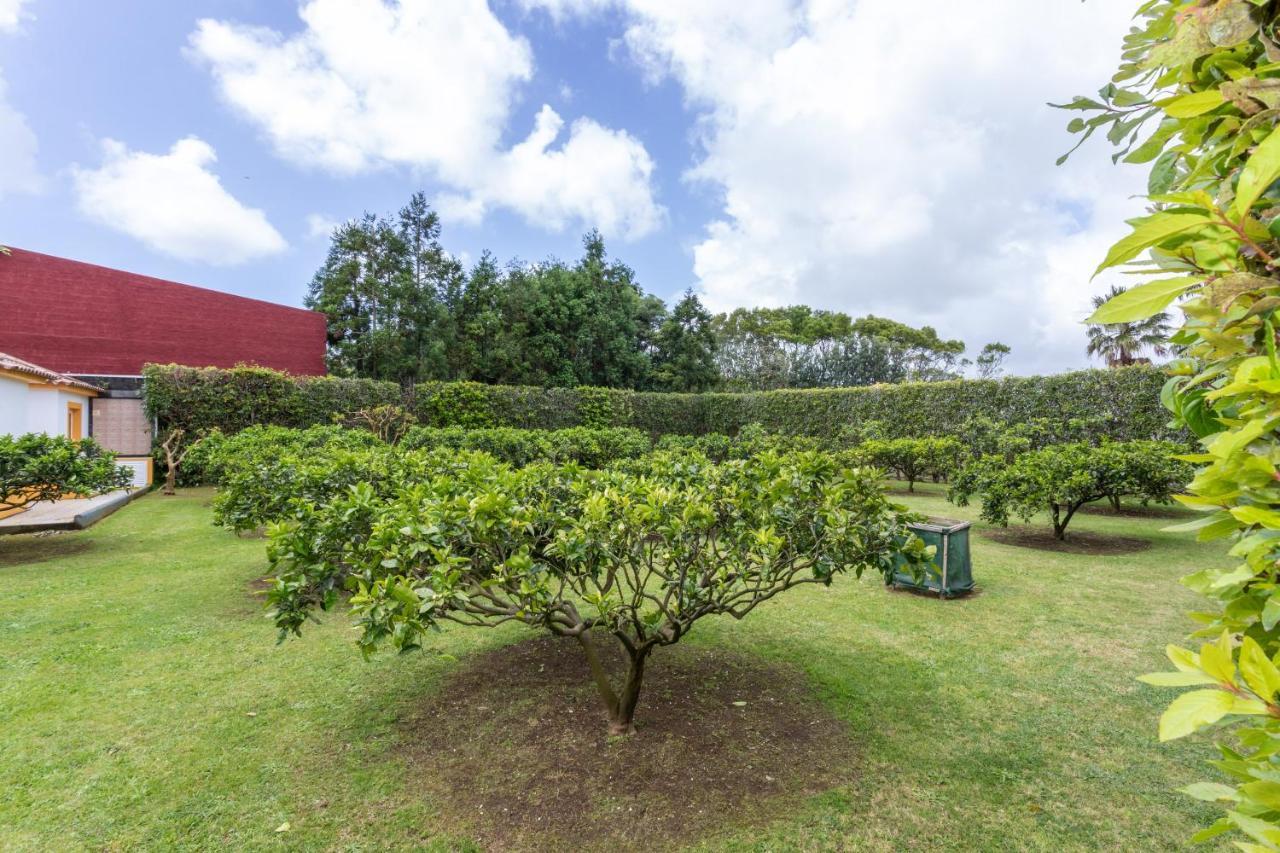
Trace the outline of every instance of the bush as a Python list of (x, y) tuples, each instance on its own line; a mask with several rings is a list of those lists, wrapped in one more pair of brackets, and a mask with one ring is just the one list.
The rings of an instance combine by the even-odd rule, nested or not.
[(963, 448), (959, 441), (951, 437), (905, 438), (889, 440), (870, 440), (862, 443), (854, 453), (870, 464), (889, 470), (899, 478), (908, 482), (908, 490), (914, 492), (914, 483), (925, 477), (932, 477), (935, 481), (948, 479), (959, 466)]
[(652, 444), (648, 436), (640, 431), (626, 428), (592, 428), (578, 427), (556, 430), (528, 430), (509, 428), (465, 429), (459, 427), (441, 428), (415, 427), (408, 432), (402, 442), (405, 448), (431, 448), (444, 447), (465, 450), (483, 451), (506, 463), (520, 467), (539, 461), (576, 462), (590, 468), (600, 468), (620, 459), (635, 457), (650, 452)]
[(1136, 496), (1144, 502), (1165, 502), (1189, 479), (1190, 469), (1183, 463), (1171, 458), (1177, 446), (1153, 442), (1107, 443), (1097, 447), (1081, 443), (1053, 445), (1019, 454), (1012, 460), (994, 454), (972, 462), (957, 474), (949, 499), (964, 506), (975, 493), (982, 496), (982, 520), (1006, 527), (1012, 514), (1026, 521), (1039, 512), (1049, 511), (1056, 539), (1065, 539), (1066, 529), (1080, 506), (1107, 498), (1117, 505), (1121, 496)]
[(32, 433), (19, 436), (0, 434), (0, 510), (16, 509), (36, 502), (53, 501), (74, 495), (91, 496), (127, 487), (133, 478), (129, 469), (115, 465), (115, 455), (104, 450), (92, 439), (73, 440), (41, 433)]
[(384, 405), (404, 405), (423, 425), (439, 427), (548, 429), (630, 427), (654, 436), (721, 434), (734, 436), (754, 422), (770, 433), (808, 435), (831, 443), (875, 421), (883, 439), (950, 434), (967, 443), (966, 421), (980, 417), (1002, 425), (1042, 420), (1051, 424), (1090, 424), (1077, 434), (1053, 433), (1053, 442), (1179, 438), (1182, 433), (1170, 430), (1157, 398), (1164, 378), (1159, 369), (1143, 366), (1036, 377), (1018, 377), (832, 389), (788, 390), (742, 394), (689, 394), (636, 392), (601, 388), (551, 389), (458, 383), (422, 383), (407, 393), (392, 383), (343, 379), (296, 378), (261, 368), (237, 368), (229, 371), (148, 365), (144, 390), (148, 407), (163, 428), (184, 427), (192, 435), (218, 428), (229, 434), (256, 423), (298, 427), (330, 422), (333, 416)]
[[(292, 521), (272, 527), (269, 554), (276, 577), (268, 601), (282, 636), (297, 633), (315, 610), (333, 608), (343, 587), (353, 592), (350, 602), (366, 655), (387, 644), (403, 652), (421, 647), (431, 630), (448, 621), (477, 627), (516, 620), (581, 644), (614, 733), (631, 732), (647, 659), (655, 648), (679, 642), (704, 615), (743, 617), (772, 596), (804, 583), (828, 584), (841, 572), (893, 571), (895, 558), (904, 553), (909, 567), (923, 566), (928, 550), (908, 531), (905, 510), (887, 502), (873, 471), (841, 469), (824, 453), (768, 454), (722, 464), (686, 459), (678, 470), (668, 470), (669, 457), (651, 457), (647, 475), (540, 464), (517, 469), (480, 457), (465, 469), (407, 482), (388, 498), (374, 493), (370, 480), (325, 503), (299, 500)], [(601, 635), (617, 638), (628, 662), (621, 680), (612, 678), (593, 645)]]
[(144, 367), (144, 398), (148, 413), (159, 421), (162, 431), (182, 427), (190, 436), (217, 430), (232, 434), (253, 425), (272, 425), (298, 428), (330, 423), (334, 415), (385, 405), (403, 404), (403, 393), (397, 384), (370, 380), (323, 377), (295, 377), (269, 369), (243, 366), (228, 370), (184, 367), (173, 365), (148, 365)]

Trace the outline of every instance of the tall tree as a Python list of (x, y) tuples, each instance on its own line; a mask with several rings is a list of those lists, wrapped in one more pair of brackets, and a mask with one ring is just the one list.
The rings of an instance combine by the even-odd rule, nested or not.
[(989, 379), (999, 376), (1003, 369), (1003, 365), (1005, 360), (1011, 352), (1011, 347), (1000, 342), (992, 342), (985, 345), (976, 360), (976, 366), (980, 378)]
[[(1115, 323), (1092, 323), (1088, 325), (1088, 355), (1102, 357), (1110, 368), (1149, 362), (1142, 354), (1147, 351), (1158, 357), (1166, 356), (1169, 351), (1170, 318), (1167, 313), (1162, 312), (1137, 320)], [(1106, 295), (1092, 297), (1092, 303), (1095, 311), (1112, 299), (1126, 292), (1127, 288), (1113, 284)]]
[(717, 343), (712, 326), (712, 317), (690, 288), (660, 324), (655, 337), (653, 384), (657, 389), (681, 392), (701, 392), (711, 390), (719, 384), (720, 378), (715, 359)]

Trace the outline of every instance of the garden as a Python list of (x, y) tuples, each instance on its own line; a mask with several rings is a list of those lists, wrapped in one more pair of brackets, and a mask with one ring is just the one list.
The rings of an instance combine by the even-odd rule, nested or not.
[[(1179, 639), (1194, 594), (1168, 595), (1177, 577), (1228, 558), (1164, 528), (1197, 516), (1170, 503), (1192, 471), (1175, 457), (1189, 441), (1147, 402), (1162, 377), (1149, 367), (1010, 379), (807, 392), (815, 409), (836, 413), (802, 431), (770, 415), (795, 411), (766, 394), (685, 395), (442, 384), (412, 389), (362, 380), (300, 379), (250, 367), (224, 371), (154, 366), (146, 390), (176, 495), (154, 494), (89, 532), (0, 539), (8, 623), (3, 636), (6, 800), (0, 818), (23, 848), (64, 837), (72, 846), (343, 847), (374, 836), (382, 847), (517, 849), (654, 845), (728, 848), (1014, 846), (1048, 849), (1175, 845), (1212, 818), (1212, 809), (1172, 789), (1198, 779), (1188, 743), (1150, 749), (1163, 696), (1132, 677), (1160, 667), (1160, 647)], [(885, 586), (895, 571), (926, 577), (934, 556), (910, 525), (938, 515), (971, 522), (976, 591), (953, 601)], [(44, 445), (0, 452), (11, 472), (48, 453)], [(959, 419), (932, 419), (942, 393)], [(84, 477), (105, 476), (100, 459), (87, 455)]]
[[(962, 343), (875, 317), (743, 312), (719, 323), (740, 337), (733, 383), (711, 383), (693, 294), (661, 323), (661, 340), (608, 366), (578, 345), (555, 375), (510, 379), (539, 360), (498, 351), (486, 384), (464, 380), (447, 360), (425, 376), (409, 350), (350, 317), (331, 344), (352, 377), (299, 378), (264, 369), (147, 366), (143, 392), (167, 475), (164, 488), (88, 532), (0, 538), (0, 773), (0, 828), (5, 848), (318, 849), (1174, 849), (1192, 840), (1252, 852), (1280, 850), (1280, 355), (1280, 133), (1280, 9), (1266, 0), (1142, 3), (1116, 76), (1096, 94), (1062, 104), (1081, 143), (1100, 132), (1128, 163), (1150, 164), (1149, 208), (1099, 264), (1146, 277), (1094, 300), (1090, 346), (1110, 369), (999, 379), (1004, 344), (989, 344), (977, 379), (956, 378)], [(92, 441), (0, 435), (0, 507), (113, 489), (123, 475)], [(612, 281), (635, 315), (662, 316), (592, 238), (581, 264), (509, 269), (502, 311), (526, 311), (524, 280), (592, 296), (591, 281)], [(927, 544), (929, 521), (965, 541), (977, 586), (945, 598), (948, 545)], [(337, 311), (354, 267), (336, 244), (314, 287)], [(756, 353), (759, 326), (783, 328), (782, 360)], [(791, 323), (839, 327), (842, 344)], [(1185, 322), (1166, 337), (1167, 309), (1176, 306)], [(1172, 361), (1154, 368), (1135, 355), (1145, 348)], [(425, 234), (439, 229), (419, 198)]]

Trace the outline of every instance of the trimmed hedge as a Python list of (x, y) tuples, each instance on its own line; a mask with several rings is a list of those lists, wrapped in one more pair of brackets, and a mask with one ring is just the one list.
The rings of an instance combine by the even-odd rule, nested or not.
[(405, 392), (393, 383), (335, 378), (297, 378), (259, 368), (224, 370), (147, 366), (145, 392), (149, 410), (165, 427), (182, 426), (193, 432), (217, 426), (228, 433), (259, 423), (299, 427), (330, 422), (333, 416), (376, 405), (400, 404), (411, 410), (423, 425), (436, 427), (562, 429), (576, 426), (636, 428), (652, 435), (722, 433), (735, 436), (746, 424), (759, 423), (767, 431), (837, 440), (863, 424), (879, 422), (886, 438), (965, 434), (964, 422), (981, 416), (1002, 423), (1021, 423), (1039, 418), (1059, 423), (1075, 420), (1095, 422), (1102, 433), (1116, 440), (1185, 438), (1167, 426), (1169, 417), (1158, 401), (1165, 374), (1151, 366), (1082, 371), (1049, 376), (902, 384), (840, 389), (783, 390), (757, 393), (670, 394), (594, 388), (554, 389), (462, 383), (424, 383)]
[(406, 449), (449, 449), (485, 452), (517, 468), (539, 461), (558, 463), (575, 462), (589, 468), (599, 468), (621, 459), (638, 457), (652, 451), (652, 441), (646, 433), (635, 429), (574, 427), (558, 430), (529, 430), (507, 427), (471, 429), (463, 427), (413, 427), (401, 441), (400, 447)]
[(226, 433), (234, 433), (254, 425), (271, 425), (300, 428), (331, 423), (334, 415), (382, 405), (399, 405), (404, 402), (401, 388), (397, 384), (372, 380), (325, 377), (297, 377), (265, 368), (242, 366), (227, 370), (212, 368), (192, 368), (175, 365), (148, 365), (144, 367), (144, 398), (149, 416), (158, 419), (163, 429), (182, 427), (191, 435), (216, 428)]

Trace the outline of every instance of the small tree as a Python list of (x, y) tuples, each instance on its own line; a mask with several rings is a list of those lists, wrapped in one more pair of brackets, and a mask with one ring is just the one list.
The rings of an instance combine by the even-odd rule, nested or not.
[(174, 428), (169, 431), (164, 440), (160, 445), (161, 452), (165, 455), (166, 476), (162, 494), (171, 496), (176, 494), (176, 485), (180, 467), (191, 451), (198, 446), (203, 439), (203, 435), (198, 435), (196, 440), (184, 446), (183, 441), (187, 431), (183, 428)]
[(907, 481), (909, 491), (914, 492), (914, 483), (925, 477), (948, 478), (958, 466), (963, 447), (958, 440), (950, 437), (928, 437), (924, 438), (903, 438), (888, 440), (870, 440), (865, 442), (855, 451), (856, 455), (877, 466), (891, 470), (900, 478)]
[[(315, 610), (333, 607), (343, 586), (355, 592), (350, 600), (366, 655), (386, 643), (402, 651), (419, 648), (430, 630), (447, 621), (475, 627), (518, 621), (580, 643), (615, 734), (632, 732), (647, 661), (654, 649), (676, 643), (704, 616), (727, 615), (740, 619), (774, 596), (802, 584), (828, 584), (843, 572), (892, 571), (896, 554), (906, 554), (908, 567), (923, 566), (929, 550), (908, 531), (906, 510), (887, 501), (872, 471), (841, 468), (823, 453), (767, 454), (718, 465), (685, 453), (650, 456), (642, 472), (589, 472), (576, 466), (535, 465), (518, 470), (478, 458), (458, 471), (406, 486), (390, 499), (379, 497), (370, 484), (361, 484), (325, 504), (299, 503), (295, 520), (271, 527), (269, 554), (277, 577), (268, 599), (282, 638), (298, 631)], [(613, 636), (627, 656), (626, 672), (614, 679), (594, 646), (600, 636)]]
[(372, 433), (380, 440), (388, 444), (398, 444), (405, 435), (417, 422), (417, 418), (402, 407), (394, 405), (383, 405), (351, 412), (344, 417), (334, 416), (345, 427), (365, 429)]
[(1011, 461), (1002, 456), (987, 456), (966, 466), (955, 479), (949, 498), (958, 505), (966, 505), (974, 494), (982, 495), (982, 520), (1007, 527), (1010, 515), (1016, 515), (1027, 521), (1038, 512), (1047, 511), (1051, 518), (1055, 539), (1064, 540), (1069, 522), (1083, 505), (1105, 499), (1117, 502), (1122, 495), (1135, 495), (1146, 501), (1168, 501), (1182, 465), (1165, 457), (1163, 471), (1157, 475), (1158, 463), (1153, 461), (1155, 441), (1132, 443), (1110, 443), (1097, 447), (1081, 443), (1053, 445), (1019, 454)]
[(91, 439), (76, 440), (32, 432), (23, 436), (0, 435), (0, 509), (10, 510), (45, 501), (55, 501), (73, 495), (94, 495), (127, 487), (132, 479), (131, 471), (115, 464), (115, 456), (105, 451)]

